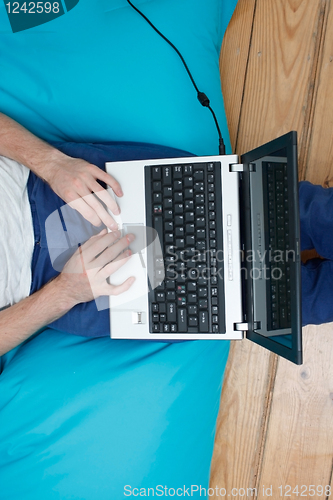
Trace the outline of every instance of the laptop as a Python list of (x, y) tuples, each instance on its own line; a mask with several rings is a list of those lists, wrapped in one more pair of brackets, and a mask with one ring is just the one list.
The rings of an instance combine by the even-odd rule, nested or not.
[(136, 238), (131, 247), (133, 254), (130, 260), (112, 275), (112, 284), (120, 284), (131, 275), (137, 278), (127, 293), (110, 297), (111, 337), (117, 339), (176, 340), (239, 340), (246, 338), (297, 364), (302, 364), (300, 249), (300, 228), (298, 194), (297, 133), (291, 132), (240, 156), (232, 155), (159, 159), (106, 163), (106, 171), (120, 182), (125, 196), (117, 200), (121, 210), (120, 216), (115, 216), (121, 231), (135, 234)]

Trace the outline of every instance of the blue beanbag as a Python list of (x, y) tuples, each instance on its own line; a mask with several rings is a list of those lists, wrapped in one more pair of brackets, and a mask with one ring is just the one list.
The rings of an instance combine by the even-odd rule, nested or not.
[[(89, 339), (65, 334), (54, 329), (45, 329), (1, 358), (0, 379), (0, 500), (116, 500), (147, 491), (158, 486), (170, 489), (194, 487), (192, 498), (209, 498), (195, 487), (207, 488), (221, 386), (230, 342), (216, 341), (201, 341), (172, 344), (111, 340), (107, 338)], [(0, 45), (2, 49), (0, 95), (0, 110), (16, 119), (44, 139), (84, 142), (125, 141), (153, 142), (202, 154), (217, 154), (217, 135), (210, 113), (197, 102), (195, 92), (177, 56), (123, 0), (80, 1), (71, 10), (47, 23), (28, 30), (12, 33), (4, 4), (0, 10)], [(230, 150), (219, 80), (218, 57), (222, 37), (237, 0), (162, 0), (140, 1), (136, 3), (181, 50), (201, 90), (207, 93), (217, 114), (225, 141)]]
[[(191, 82), (177, 54), (124, 0), (80, 0), (77, 5), (65, 14), (42, 25), (12, 34), (4, 4), (0, 9), (1, 80), (0, 89), (0, 110), (18, 121), (43, 139), (80, 142), (131, 141), (149, 142), (186, 150), (198, 155), (218, 153), (218, 138), (214, 122), (209, 110), (200, 105)], [(206, 93), (218, 118), (227, 148), (230, 153), (230, 144), (224, 110), (219, 77), (218, 57), (223, 34), (238, 0), (134, 0), (134, 2), (178, 48), (184, 57), (200, 90)]]

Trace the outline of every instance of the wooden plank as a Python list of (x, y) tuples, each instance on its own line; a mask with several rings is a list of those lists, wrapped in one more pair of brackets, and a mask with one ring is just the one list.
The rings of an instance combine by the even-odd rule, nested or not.
[[(324, 377), (317, 376), (318, 367), (323, 365), (328, 372), (331, 362), (331, 355), (328, 346), (332, 331), (330, 327), (306, 329), (305, 357), (317, 350), (317, 355), (308, 362), (315, 377), (310, 377), (315, 388), (313, 399), (309, 399), (303, 388), (308, 373), (283, 360), (278, 363), (276, 386), (274, 386), (276, 365), (269, 360), (270, 356), (265, 351), (246, 342), (233, 345), (222, 395), (210, 485), (231, 488), (257, 488), (260, 498), (263, 485), (285, 485), (289, 482), (294, 486), (302, 480), (308, 485), (309, 472), (314, 467), (310, 482), (324, 479), (320, 472), (324, 466), (325, 481), (331, 481), (332, 463), (332, 451), (327, 444), (322, 455), (317, 441), (325, 438), (326, 430), (332, 443), (330, 420), (328, 414), (327, 390), (330, 385), (330, 380), (323, 385)], [(304, 162), (301, 166), (301, 172), (305, 169), (310, 124), (316, 120), (314, 101), (318, 70), (319, 53), (322, 43), (322, 35), (325, 25), (326, 2), (322, 0), (258, 0), (248, 68), (245, 72), (245, 91), (239, 108), (241, 116), (237, 133), (237, 115), (230, 119), (237, 152), (241, 153), (292, 129), (298, 130)], [(327, 352), (325, 359), (320, 358), (320, 344), (313, 345), (317, 332), (323, 332), (322, 336)], [(316, 412), (316, 390), (322, 395), (321, 386), (326, 396), (326, 402), (321, 406), (323, 417)], [(229, 92), (231, 97), (241, 94), (237, 88)], [(311, 434), (311, 422), (315, 428), (314, 439)], [(276, 490), (273, 498), (281, 498)], [(295, 373), (302, 373), (301, 378), (296, 378)], [(255, 382), (263, 378), (262, 386)], [(327, 151), (327, 159), (333, 156)], [(240, 495), (232, 498), (245, 498)], [(271, 410), (270, 401), (274, 404)]]
[[(248, 340), (232, 343), (222, 394), (211, 472), (210, 487), (215, 488), (225, 488), (229, 494), (233, 488), (255, 488), (257, 484), (257, 476), (260, 464), (261, 454), (267, 419), (267, 410), (269, 406), (275, 374), (276, 356), (264, 349), (248, 341)], [(220, 498), (218, 495), (210, 498)], [(235, 494), (234, 498), (239, 498)]]
[(321, 19), (322, 0), (258, 0), (252, 42), (239, 130), (239, 139), (237, 145), (237, 151), (242, 153), (293, 129), (298, 131), (300, 140), (304, 131), (305, 117), (308, 109), (312, 102), (309, 92), (313, 85), (313, 70), (317, 62), (316, 56), (317, 40), (315, 34)]
[[(261, 484), (272, 484), (274, 489), (281, 485), (290, 484), (293, 488), (297, 485), (328, 485), (332, 486), (333, 425), (332, 414), (332, 386), (333, 378), (331, 368), (333, 357), (333, 345), (332, 340), (333, 324), (319, 327), (309, 327), (304, 330), (305, 350), (305, 364), (298, 370), (293, 370), (281, 360), (278, 366), (276, 382), (261, 475)], [(312, 100), (307, 114), (303, 138), (304, 163), (303, 170), (308, 180), (329, 185), (333, 176), (332, 155), (332, 128), (327, 130), (332, 124), (332, 107), (331, 103), (332, 83), (332, 70), (330, 62), (333, 44), (333, 13), (328, 11), (328, 3), (320, 6), (320, 17), (318, 25), (322, 27), (322, 34), (317, 32), (317, 39), (318, 62), (313, 87)], [(325, 491), (322, 495), (316, 494), (315, 498), (326, 498)], [(283, 377), (288, 377), (288, 384), (283, 383)], [(272, 478), (272, 470), (276, 471)]]
[[(333, 399), (333, 373), (331, 369), (333, 361), (332, 339), (333, 333), (333, 323), (319, 327), (308, 327), (303, 330), (305, 363), (299, 367), (293, 366), (283, 359), (279, 360), (278, 370), (274, 389), (272, 407), (263, 459), (263, 468), (261, 474), (258, 500), (268, 498), (262, 494), (262, 487), (272, 485), (273, 498), (287, 498), (285, 487), (289, 485), (294, 488), (298, 485), (301, 494), (301, 485), (325, 486), (330, 484), (331, 478), (333, 447), (333, 421), (332, 417)], [(325, 494), (320, 495), (318, 491), (313, 498), (326, 498)], [(283, 486), (284, 495), (280, 496), (279, 486)], [(305, 497), (310, 498), (308, 489)], [(296, 498), (295, 492), (291, 497)]]
[(243, 92), (250, 45), (255, 7), (256, 0), (239, 0), (228, 27), (224, 38), (220, 55), (220, 67), (222, 90), (224, 97), (225, 107), (228, 123), (232, 148), (235, 151)]
[(326, 15), (323, 22), (327, 19), (327, 24), (324, 30), (326, 35), (324, 39), (322, 54), (320, 60), (319, 77), (315, 88), (313, 120), (310, 124), (311, 128), (311, 134), (308, 141), (308, 150), (305, 159), (305, 178), (311, 182), (317, 184), (321, 184), (327, 187), (333, 185), (333, 97), (333, 11), (332, 6), (328, 14), (328, 8), (329, 4), (327, 4)]

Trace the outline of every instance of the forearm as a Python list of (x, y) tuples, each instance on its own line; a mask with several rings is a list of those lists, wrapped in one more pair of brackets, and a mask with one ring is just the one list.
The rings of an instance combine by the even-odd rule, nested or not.
[(0, 114), (0, 155), (10, 158), (30, 168), (33, 172), (44, 180), (47, 180), (53, 164), (59, 161), (67, 156), (37, 137), (12, 119), (1, 113)]
[(18, 303), (0, 312), (0, 355), (2, 355), (18, 345), (44, 326), (59, 318), (69, 311), (77, 302), (71, 296), (67, 289), (67, 285), (60, 275), (37, 292)]

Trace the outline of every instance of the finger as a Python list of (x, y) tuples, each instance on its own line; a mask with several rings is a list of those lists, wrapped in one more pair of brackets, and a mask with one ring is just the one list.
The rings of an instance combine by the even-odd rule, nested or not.
[(120, 209), (116, 201), (110, 194), (107, 190), (101, 187), (97, 182), (94, 182), (89, 185), (89, 187), (93, 193), (94, 192), (98, 198), (100, 198), (111, 211), (113, 214), (118, 215), (120, 214)]
[(134, 282), (135, 281), (135, 277), (130, 277), (121, 284), (120, 285), (116, 285), (108, 284), (106, 282), (105, 293), (107, 295), (112, 295), (116, 296), (121, 294), (128, 290)]
[(85, 262), (93, 262), (96, 260), (96, 256), (98, 255), (111, 245), (112, 245), (119, 239), (121, 235), (120, 231), (115, 231), (108, 233), (103, 233), (99, 235), (91, 237), (85, 244), (81, 246), (82, 251), (84, 256)]
[[(87, 204), (97, 215), (104, 224), (112, 229), (117, 229), (118, 225), (117, 224), (112, 217), (105, 208), (99, 201), (97, 197), (91, 192), (87, 186), (83, 186), (80, 191), (78, 191), (82, 198)], [(117, 207), (115, 200), (114, 202), (115, 207)], [(106, 191), (106, 195), (110, 197), (110, 196)]]
[(104, 267), (100, 269), (98, 273), (100, 277), (104, 280), (109, 277), (114, 273), (121, 267), (128, 262), (132, 255), (132, 251), (128, 249), (123, 252), (117, 256), (114, 260), (105, 265)]
[(122, 252), (126, 249), (134, 238), (134, 235), (126, 235), (110, 246), (98, 257), (91, 263), (97, 267), (103, 267), (115, 259)]
[(93, 171), (93, 175), (95, 178), (100, 180), (108, 185), (113, 189), (117, 196), (121, 197), (123, 194), (121, 187), (118, 181), (112, 176), (106, 172), (93, 165), (92, 166), (96, 168)]
[(97, 226), (101, 225), (102, 221), (98, 215), (86, 202), (82, 197), (78, 194), (76, 199), (68, 202), (68, 205), (72, 208), (79, 212), (86, 220), (95, 226)]

